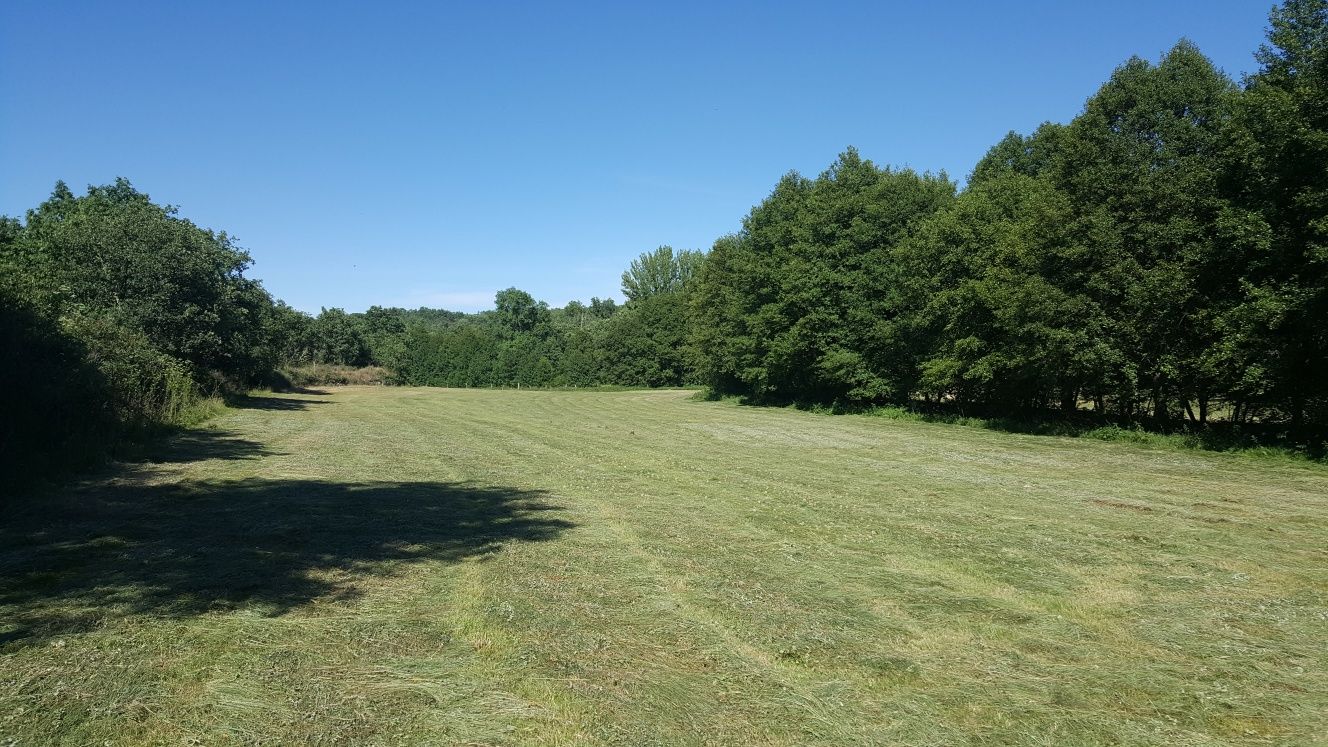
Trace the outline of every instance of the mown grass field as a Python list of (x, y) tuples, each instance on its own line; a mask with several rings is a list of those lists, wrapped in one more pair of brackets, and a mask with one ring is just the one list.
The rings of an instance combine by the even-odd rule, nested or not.
[(688, 392), (469, 391), (372, 387), (258, 397), (163, 446), (153, 459), (26, 502), (0, 526), (0, 744), (734, 744), (1308, 744), (1328, 742), (1328, 469), (1318, 465), (993, 432), (971, 428), (699, 402)]

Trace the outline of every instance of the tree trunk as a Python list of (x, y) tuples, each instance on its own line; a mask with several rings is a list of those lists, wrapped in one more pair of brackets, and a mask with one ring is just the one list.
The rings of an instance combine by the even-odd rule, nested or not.
[(1168, 404), (1162, 393), (1160, 388), (1155, 388), (1153, 393), (1154, 407), (1154, 418), (1160, 423), (1166, 423), (1169, 419)]

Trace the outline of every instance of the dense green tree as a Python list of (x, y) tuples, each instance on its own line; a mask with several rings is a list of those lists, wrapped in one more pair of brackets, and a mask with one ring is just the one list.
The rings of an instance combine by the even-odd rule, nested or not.
[(900, 358), (916, 354), (917, 380), (906, 382), (908, 390), (1013, 410), (1044, 407), (1052, 403), (1073, 410), (1082, 394), (1095, 395), (1123, 361), (1110, 343), (1110, 320), (1086, 290), (1096, 272), (1092, 237), (1081, 235), (1069, 200), (1047, 181), (1011, 168), (1002, 174), (990, 174), (961, 195), (954, 206), (929, 219), (898, 253), (899, 263), (913, 279), (923, 279), (922, 293), (909, 297), (913, 304), (890, 339), (914, 343), (891, 351)]
[(406, 346), (407, 353), (398, 371), (398, 377), (404, 383), (415, 385), (463, 387), (485, 387), (498, 385), (497, 363), (502, 341), (496, 332), (488, 326), (476, 324), (458, 324), (442, 330), (432, 331), (422, 327), (415, 327), (409, 331)]
[(977, 186), (988, 180), (1013, 172), (1029, 176), (1038, 176), (1046, 174), (1055, 166), (1065, 134), (1065, 126), (1049, 122), (1042, 124), (1030, 137), (1011, 132), (993, 147), (975, 167), (968, 183), (970, 187)]
[[(1156, 66), (1135, 57), (1119, 68), (1066, 130), (1060, 144), (1054, 179), (1073, 202), (1078, 219), (1109, 226), (1111, 234), (1098, 245), (1097, 272), (1091, 289), (1095, 302), (1112, 313), (1111, 341), (1133, 368), (1139, 397), (1151, 405), (1154, 415), (1163, 422), (1175, 415), (1178, 406), (1197, 398), (1207, 401), (1219, 384), (1204, 358), (1217, 336), (1215, 324), (1221, 306), (1235, 293), (1236, 279), (1222, 252), (1225, 243), (1220, 220), (1230, 207), (1221, 189), (1223, 170), (1223, 132), (1237, 89), (1190, 42), (1180, 42)], [(1131, 410), (1136, 393), (1121, 391), (1126, 411)]]
[(1261, 406), (1301, 424), (1308, 417), (1328, 421), (1328, 226), (1328, 3), (1323, 0), (1289, 0), (1271, 12), (1267, 43), (1256, 53), (1261, 69), (1246, 79), (1243, 95), (1239, 97), (1231, 130), (1229, 186), (1240, 209), (1223, 218), (1230, 242), (1242, 275), (1241, 300), (1219, 318), (1222, 335), (1213, 356), (1229, 376), (1230, 393), (1244, 415)]
[(613, 299), (601, 299), (597, 297), (592, 297), (590, 307), (589, 307), (591, 315), (600, 319), (607, 319), (614, 315), (620, 307), (617, 304)]
[(695, 339), (706, 377), (717, 388), (744, 391), (760, 398), (832, 400), (845, 397), (864, 401), (894, 395), (892, 384), (869, 358), (882, 316), (892, 312), (883, 305), (882, 291), (891, 276), (891, 250), (916, 223), (952, 201), (956, 190), (948, 178), (877, 167), (850, 149), (814, 181), (792, 173), (781, 180), (772, 194), (746, 217), (741, 233), (717, 241), (700, 275), (692, 308), (696, 316)]
[(495, 299), (495, 317), (500, 329), (510, 336), (525, 333), (544, 332), (552, 321), (547, 303), (537, 301), (527, 292), (514, 288), (508, 288), (497, 293)]
[(311, 347), (313, 336), (313, 317), (295, 309), (281, 301), (276, 301), (266, 321), (266, 336), (271, 346), (278, 365), (294, 365), (312, 362), (314, 353)]
[(154, 204), (122, 178), (111, 185), (90, 188), (85, 196), (77, 197), (61, 182), (47, 201), (28, 214), (21, 242), (28, 273), (43, 287), (50, 290), (62, 313), (93, 313), (110, 316), (128, 329), (138, 330), (160, 350), (202, 369), (212, 369), (237, 378), (251, 378), (266, 360), (254, 350), (261, 343), (252, 336), (271, 301), (257, 283), (242, 276), (251, 263), (248, 254), (237, 248), (226, 234), (209, 232), (177, 216), (175, 209)]
[(681, 290), (693, 277), (704, 260), (704, 253), (688, 250), (675, 251), (671, 246), (663, 245), (653, 251), (641, 254), (622, 275), (622, 292), (629, 302), (644, 300), (657, 295)]
[(392, 308), (387, 310), (400, 316), (408, 327), (421, 327), (429, 329), (443, 329), (454, 325), (466, 319), (467, 315), (463, 312), (421, 307), (416, 309), (400, 309)]
[(688, 341), (689, 322), (687, 298), (680, 289), (651, 295), (633, 301), (604, 325), (599, 338), (603, 381), (625, 386), (679, 386), (695, 382), (696, 377), (692, 349)]
[(371, 358), (363, 327), (362, 322), (339, 308), (323, 308), (310, 326), (311, 341), (309, 346), (313, 353), (313, 360), (319, 362), (353, 366), (366, 365)]
[(553, 386), (562, 385), (556, 361), (561, 357), (561, 347), (555, 337), (548, 335), (522, 334), (505, 340), (498, 350), (495, 385), (525, 387)]
[(574, 300), (567, 303), (563, 308), (551, 310), (554, 323), (566, 328), (584, 330), (589, 322), (593, 319), (587, 306), (579, 301)]
[(405, 353), (405, 339), (407, 328), (406, 315), (402, 309), (384, 307), (375, 305), (366, 310), (360, 317), (363, 335), (368, 351), (368, 359), (373, 364), (395, 369), (400, 363)]
[(584, 329), (577, 328), (568, 332), (563, 343), (562, 354), (559, 360), (560, 372), (558, 378), (569, 386), (579, 387), (592, 386), (605, 383), (606, 379), (602, 375), (602, 349), (595, 334)]
[(102, 451), (105, 442), (116, 436), (118, 423), (107, 396), (109, 388), (104, 375), (90, 359), (86, 345), (62, 327), (58, 320), (44, 313), (40, 306), (26, 299), (10, 275), (0, 274), (0, 354), (7, 363), (0, 367), (0, 487), (0, 495), (24, 477), (39, 475), (61, 466), (83, 466)]
[(611, 300), (607, 302), (595, 297), (589, 305), (575, 300), (569, 302), (562, 309), (550, 309), (552, 323), (566, 332), (573, 330), (592, 331), (617, 311), (618, 307)]
[(113, 185), (91, 188), (79, 198), (59, 182), (48, 201), (28, 213), (26, 223), (0, 218), (0, 352), (18, 364), (7, 368), (5, 414), (5, 427), (0, 429), (0, 461), (22, 460), (34, 477), (47, 467), (83, 464), (106, 452), (121, 436), (150, 427), (182, 422), (203, 391), (231, 390), (260, 380), (278, 358), (270, 336), (275, 311), (271, 299), (257, 282), (242, 276), (250, 260), (226, 235), (203, 230), (119, 180)]

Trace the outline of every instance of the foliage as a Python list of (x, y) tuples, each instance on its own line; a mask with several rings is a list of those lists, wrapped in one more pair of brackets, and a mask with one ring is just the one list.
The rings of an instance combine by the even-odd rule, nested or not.
[(895, 386), (875, 348), (881, 325), (889, 320), (892, 301), (890, 251), (919, 221), (954, 200), (954, 185), (948, 178), (878, 167), (850, 149), (814, 181), (792, 172), (780, 181), (773, 193), (744, 220), (742, 232), (717, 241), (701, 271), (693, 304), (696, 340), (705, 377), (716, 389), (745, 391), (759, 398), (866, 399), (893, 395)]
[(115, 421), (102, 393), (107, 389), (104, 375), (89, 361), (86, 346), (30, 302), (16, 296), (9, 283), (0, 281), (0, 355), (7, 363), (0, 367), (0, 426), (0, 487), (8, 487), (31, 476), (46, 473), (58, 468), (87, 466), (102, 443), (114, 433)]
[(689, 302), (690, 279), (701, 262), (701, 253), (661, 249), (641, 255), (624, 276), (625, 292), (633, 276), (641, 281), (622, 308), (610, 299), (592, 298), (589, 305), (574, 300), (562, 308), (551, 308), (520, 289), (508, 288), (495, 294), (495, 310), (458, 318), (448, 327), (430, 329), (415, 325), (400, 343), (401, 357), (394, 365), (397, 383), (417, 385), (499, 387), (675, 386), (696, 381), (694, 358), (688, 339), (690, 325)]
[(629, 302), (646, 300), (657, 295), (679, 291), (690, 282), (704, 259), (704, 253), (690, 250), (674, 251), (672, 247), (664, 245), (651, 252), (644, 253), (634, 260), (622, 276), (622, 292)]
[(324, 308), (309, 327), (310, 340), (309, 347), (312, 361), (348, 366), (359, 366), (366, 365), (370, 358), (369, 345), (365, 337), (363, 321), (353, 318), (340, 308)]
[(1328, 3), (1323, 0), (1289, 0), (1271, 13), (1268, 41), (1256, 54), (1262, 69), (1245, 80), (1245, 90), (1235, 103), (1231, 127), (1230, 158), (1234, 165), (1226, 183), (1238, 209), (1226, 220), (1238, 250), (1230, 259), (1239, 273), (1241, 294), (1218, 322), (1223, 335), (1213, 357), (1238, 375), (1231, 382), (1232, 396), (1243, 408), (1268, 407), (1299, 424), (1307, 419), (1328, 423), (1328, 377), (1323, 376), (1328, 355), (1328, 233)]
[(599, 346), (601, 353), (601, 370), (595, 382), (631, 386), (678, 386), (694, 382), (694, 366), (688, 336), (686, 296), (679, 291), (667, 291), (635, 300), (602, 327), (599, 336)]
[(1135, 57), (1119, 67), (1070, 124), (1044, 124), (1028, 137), (1010, 133), (991, 149), (956, 198), (944, 179), (876, 168), (850, 150), (815, 181), (790, 173), (746, 219), (741, 232), (717, 240), (700, 274), (692, 310), (692, 336), (699, 367), (713, 390), (761, 400), (843, 403), (945, 402), (1014, 414), (1053, 410), (1072, 414), (1083, 407), (1164, 430), (1179, 419), (1205, 425), (1218, 411), (1235, 423), (1286, 423), (1303, 438), (1328, 418), (1328, 172), (1328, 2), (1293, 0), (1273, 11), (1268, 42), (1257, 55), (1263, 68), (1238, 87), (1186, 40), (1153, 64)]
[[(394, 384), (490, 387), (672, 386), (704, 382), (717, 394), (845, 407), (942, 403), (1017, 418), (1057, 411), (1070, 418), (1089, 405), (1098, 415), (1167, 432), (1179, 423), (1285, 424), (1302, 442), (1328, 419), (1328, 78), (1328, 0), (1289, 0), (1273, 11), (1258, 70), (1237, 86), (1186, 40), (1153, 63), (1133, 57), (1118, 68), (1072, 121), (1002, 138), (976, 166), (962, 191), (947, 176), (877, 166), (850, 148), (814, 179), (790, 172), (745, 218), (738, 232), (719, 238), (708, 253), (661, 246), (634, 259), (621, 277), (624, 304), (598, 297), (556, 308), (515, 287), (497, 292), (492, 312), (372, 307), (360, 314), (327, 307), (314, 317), (273, 299), (247, 272), (251, 258), (228, 234), (200, 228), (120, 179), (76, 197), (63, 183), (23, 221), (0, 217), (0, 284), (6, 352), (30, 362), (9, 376), (33, 383), (35, 401), (11, 404), (22, 417), (4, 431), (6, 455), (53, 449), (57, 443), (108, 444), (129, 431), (181, 421), (200, 398), (268, 382), (276, 370), (324, 366), (384, 369)], [(37, 433), (30, 446), (15, 447), (16, 432)]]
[(207, 405), (206, 395), (243, 387), (262, 378), (277, 358), (271, 334), (278, 311), (259, 284), (243, 275), (251, 260), (225, 233), (214, 234), (176, 216), (174, 208), (158, 206), (123, 179), (76, 197), (60, 182), (48, 200), (27, 214), (26, 221), (0, 220), (0, 322), (6, 359), (23, 362), (6, 372), (6, 418), (0, 452), (6, 482), (33, 479), (53, 469), (90, 465), (127, 436), (160, 427), (188, 423)]
[(176, 216), (174, 208), (159, 206), (122, 179), (111, 185), (90, 188), (84, 197), (76, 197), (60, 182), (49, 199), (30, 213), (15, 246), (25, 272), (44, 290), (60, 313), (94, 313), (111, 317), (115, 323), (142, 333), (159, 351), (199, 369), (210, 369), (242, 381), (261, 374), (268, 366), (261, 337), (261, 321), (272, 301), (256, 282), (242, 276), (251, 259), (225, 233), (215, 234)]

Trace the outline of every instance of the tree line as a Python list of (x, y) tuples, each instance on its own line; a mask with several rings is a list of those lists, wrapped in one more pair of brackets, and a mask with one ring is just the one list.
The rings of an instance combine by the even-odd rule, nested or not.
[(187, 424), (207, 416), (221, 401), (256, 387), (285, 388), (291, 374), (310, 364), (388, 367), (392, 383), (445, 386), (667, 386), (695, 382), (697, 369), (688, 339), (687, 287), (702, 254), (664, 246), (635, 260), (622, 277), (626, 304), (598, 298), (554, 308), (513, 287), (496, 293), (495, 310), (471, 314), (445, 310), (372, 307), (361, 314), (328, 307), (311, 316), (273, 298), (258, 281), (246, 276), (252, 258), (226, 234), (204, 230), (121, 179), (76, 196), (63, 182), (23, 220), (0, 218), (0, 352), (10, 364), (0, 369), (0, 483), (94, 462), (122, 442), (163, 427)]
[(1185, 40), (1154, 63), (1133, 57), (1117, 69), (1071, 122), (1006, 136), (977, 164), (963, 189), (945, 175), (879, 167), (850, 148), (815, 179), (791, 172), (743, 219), (741, 231), (718, 239), (708, 253), (663, 247), (639, 256), (622, 275), (623, 304), (598, 298), (554, 308), (516, 287), (498, 292), (493, 310), (478, 313), (374, 307), (360, 314), (332, 308), (310, 316), (277, 300), (246, 274), (251, 258), (226, 234), (200, 228), (121, 180), (76, 196), (62, 183), (23, 219), (0, 218), (0, 346), (10, 364), (0, 368), (0, 465), (8, 474), (93, 456), (125, 434), (198, 417), (200, 401), (282, 381), (277, 371), (312, 363), (385, 367), (396, 384), (448, 386), (670, 386), (698, 384), (758, 401), (867, 404), (932, 402), (1002, 414), (1090, 409), (1124, 420), (1268, 422), (1303, 428), (1328, 424), (1328, 0), (1289, 0), (1271, 12), (1267, 43), (1255, 54), (1260, 68), (1237, 84)]
[(1291, 0), (1271, 13), (1268, 41), (1257, 53), (1260, 69), (1237, 85), (1185, 40), (1154, 64), (1135, 57), (1118, 68), (1073, 121), (1005, 137), (978, 163), (962, 192), (945, 177), (877, 167), (850, 150), (814, 180), (791, 173), (745, 218), (741, 232), (718, 240), (701, 270), (694, 295), (694, 338), (704, 379), (719, 390), (772, 400), (899, 402), (918, 398), (964, 404), (999, 413), (1084, 406), (1125, 418), (1207, 421), (1219, 412), (1238, 422), (1328, 423), (1328, 13), (1322, 0)]
[(346, 366), (383, 366), (390, 371), (389, 383), (424, 386), (495, 387), (677, 386), (698, 383), (698, 370), (689, 339), (688, 287), (704, 254), (662, 246), (637, 258), (623, 274), (624, 305), (612, 299), (592, 298), (589, 303), (574, 301), (555, 309), (517, 287), (496, 292), (494, 309), (471, 314), (427, 308), (411, 309), (375, 306), (360, 314), (325, 308), (315, 317), (278, 305), (281, 320), (275, 353), (283, 368), (322, 363)]

